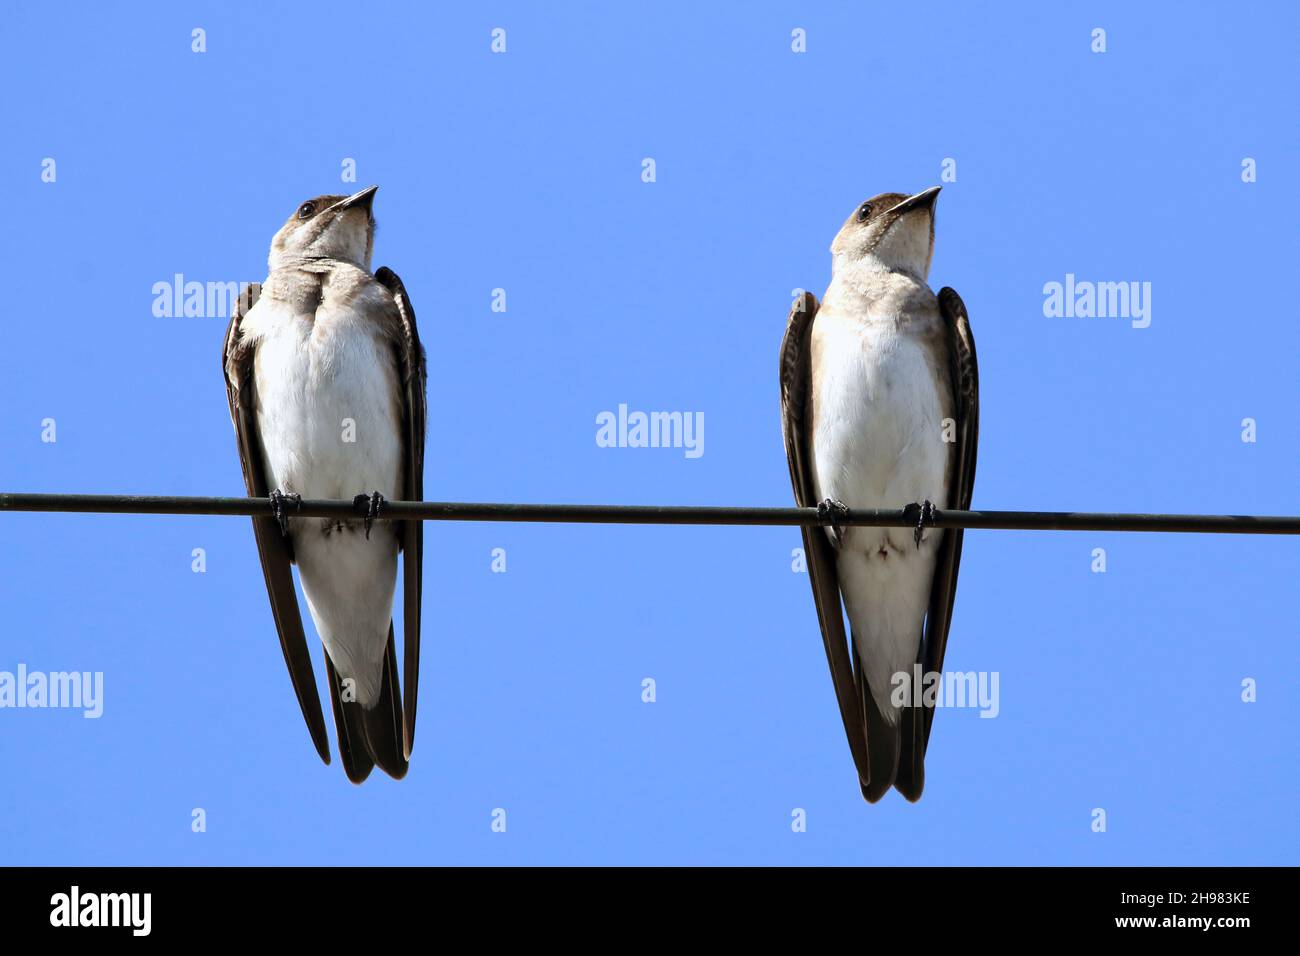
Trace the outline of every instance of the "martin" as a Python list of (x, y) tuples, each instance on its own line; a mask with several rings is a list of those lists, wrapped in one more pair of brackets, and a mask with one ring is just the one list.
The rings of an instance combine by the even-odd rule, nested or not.
[[(277, 630), (297, 699), (320, 757), (330, 763), (324, 720), (289, 565), (296, 563), (312, 619), (325, 647), (325, 662), (341, 760), (349, 780), (363, 782), (376, 764), (396, 779), (406, 774), (414, 736), (420, 633), (422, 522), (378, 521), (386, 499), (422, 500), (426, 408), (425, 361), (410, 301), (399, 277), (386, 267), (371, 274), (374, 186), (348, 196), (321, 196), (301, 204), (272, 238), (267, 279), (251, 309), (241, 295), (228, 329), (223, 356), (228, 398), (248, 494), (273, 500), (274, 517), (254, 517), (253, 527)], [(355, 499), (356, 519), (301, 517), (293, 513), (302, 499)], [(391, 619), (399, 550), (402, 554), (404, 605), (403, 702)]]
[[(862, 203), (846, 220), (832, 243), (832, 279), (821, 304), (806, 292), (793, 305), (782, 346), (780, 368), (784, 437), (796, 502), (801, 507), (818, 506), (829, 526), (803, 528), (809, 575), (839, 707), (865, 799), (874, 803), (894, 786), (910, 801), (918, 800), (924, 787), (924, 757), (935, 710), (923, 702), (898, 707), (891, 699), (892, 679), (919, 664), (925, 673), (941, 672), (953, 607), (963, 532), (932, 527), (936, 508), (970, 508), (978, 427), (978, 385), (975, 348), (964, 303), (950, 287), (935, 295), (927, 284), (934, 239), (934, 209), (939, 186), (911, 196), (887, 192)], [(853, 509), (901, 509), (916, 513), (916, 529), (841, 526)], [(851, 641), (846, 638), (841, 599), (848, 618)]]

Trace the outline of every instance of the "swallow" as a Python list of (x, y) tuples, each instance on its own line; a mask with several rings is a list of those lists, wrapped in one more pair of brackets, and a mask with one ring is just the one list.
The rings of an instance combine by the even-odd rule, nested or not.
[[(923, 701), (901, 701), (896, 691), (919, 663), (925, 674), (942, 673), (961, 556), (962, 530), (933, 528), (934, 517), (942, 508), (970, 509), (978, 432), (978, 375), (975, 347), (966, 308), (953, 288), (934, 294), (927, 283), (934, 242), (934, 210), (940, 186), (912, 195), (884, 193), (862, 203), (844, 222), (832, 244), (832, 278), (820, 305), (812, 293), (803, 293), (792, 306), (781, 348), (780, 374), (784, 440), (795, 499), (800, 507), (817, 507), (828, 524), (802, 528), (810, 582), (839, 708), (865, 800), (875, 803), (894, 786), (911, 802), (920, 798), (924, 785), (924, 760), (935, 710)], [(842, 523), (854, 509), (901, 509), (917, 516), (914, 528), (845, 527)]]
[[(349, 196), (327, 195), (303, 202), (273, 236), (268, 263), (269, 273), (254, 304), (241, 295), (228, 328), (223, 349), (223, 370), (247, 494), (272, 500), (274, 515), (253, 517), (253, 528), (280, 643), (297, 699), (318, 754), (327, 765), (331, 761), (325, 725), (291, 570), (295, 563), (312, 618), (325, 649), (325, 664), (341, 762), (350, 781), (361, 784), (376, 765), (398, 780), (407, 772), (414, 738), (420, 645), (422, 521), (380, 521), (387, 499), (422, 500), (426, 421), (426, 363), (410, 299), (400, 278), (388, 268), (370, 271), (375, 228), (373, 186)], [(295, 516), (302, 499), (353, 499), (357, 517), (344, 519)], [(403, 678), (399, 686), (392, 616), (399, 552), (403, 576)]]

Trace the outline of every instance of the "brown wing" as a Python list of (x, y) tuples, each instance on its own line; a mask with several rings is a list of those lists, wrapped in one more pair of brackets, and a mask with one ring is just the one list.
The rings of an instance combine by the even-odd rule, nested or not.
[[(290, 541), (281, 534), (278, 524), (272, 517), (253, 517), (252, 522), (268, 593), (284, 657), (299, 704), (318, 754), (326, 764), (330, 763), (326, 729), (291, 572), (293, 557)], [(223, 354), (223, 365), (230, 411), (236, 434), (242, 469), (248, 494), (253, 497), (268, 496), (262, 450), (256, 424), (253, 364), (255, 349), (242, 344), (240, 324), (249, 305), (247, 295), (240, 294), (227, 332)]]
[[(403, 388), (405, 440), (403, 497), (407, 500), (423, 500), (423, 476), (427, 412), (426, 395), (427, 372), (425, 354), (420, 342), (413, 308), (401, 279), (391, 270), (382, 266), (375, 274), (376, 279), (389, 290), (397, 304), (400, 321), (395, 347)], [(413, 747), (418, 687), (422, 591), (422, 561), (423, 521), (403, 522), (400, 536), (403, 558), (404, 625), (403, 700), (403, 744), (405, 755), (408, 760)]]
[[(949, 494), (949, 506), (956, 510), (970, 510), (975, 472), (979, 414), (977, 361), (974, 341), (964, 303), (955, 290), (945, 287), (939, 293), (940, 310), (948, 332), (952, 387), (954, 396), (956, 433), (953, 470), (953, 485)], [(938, 556), (925, 628), (923, 651), (924, 673), (942, 672), (947, 640), (952, 617), (963, 539), (963, 529), (947, 529)], [(927, 745), (934, 714), (934, 708), (926, 708), (921, 747), (922, 756)]]
[[(807, 568), (827, 657), (845, 731), (864, 792), (870, 781), (869, 759), (861, 695), (856, 684), (841, 605), (835, 552), (822, 528), (805, 526), (802, 530)], [(781, 349), (780, 374), (784, 440), (796, 503), (800, 507), (818, 506), (812, 468), (811, 428), (812, 414), (810, 341), (813, 322), (818, 308), (816, 296), (805, 292), (792, 307)]]

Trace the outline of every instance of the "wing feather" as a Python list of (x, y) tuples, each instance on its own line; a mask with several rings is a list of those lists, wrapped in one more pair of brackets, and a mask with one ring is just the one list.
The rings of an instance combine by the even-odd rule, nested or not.
[[(291, 544), (273, 517), (253, 517), (252, 522), (260, 560), (282, 650), (294, 690), (317, 752), (326, 764), (330, 763), (327, 733), (290, 567), (294, 559)], [(253, 369), (255, 349), (242, 341), (241, 323), (250, 305), (248, 295), (240, 294), (228, 328), (223, 351), (223, 367), (232, 422), (235, 429), (243, 473), (248, 495), (261, 498), (268, 495), (262, 449), (256, 421), (256, 402)]]
[[(939, 293), (940, 310), (948, 333), (952, 387), (956, 408), (956, 435), (949, 502), (954, 510), (970, 510), (975, 474), (979, 424), (978, 371), (975, 344), (964, 302), (955, 290), (946, 286)], [(925, 629), (923, 648), (924, 672), (942, 672), (955, 598), (963, 539), (963, 529), (950, 529), (945, 533), (938, 557)], [(927, 745), (934, 714), (934, 708), (926, 708), (921, 746), (921, 755)]]
[[(864, 791), (871, 781), (864, 717), (842, 612), (835, 552), (821, 527), (801, 527), (809, 578), (831, 675), (851, 753)], [(817, 507), (811, 443), (812, 408), (810, 343), (812, 326), (818, 307), (816, 296), (806, 292), (793, 304), (781, 348), (780, 369), (783, 435), (796, 503), (801, 507)]]
[[(391, 293), (396, 303), (400, 322), (395, 342), (403, 392), (404, 429), (403, 497), (407, 500), (424, 500), (423, 481), (427, 413), (427, 371), (425, 353), (420, 341), (413, 307), (402, 281), (391, 269), (382, 266), (375, 274), (376, 279)], [(413, 747), (418, 691), (422, 596), (422, 563), (423, 521), (406, 521), (400, 532), (403, 561), (404, 624), (403, 699), (403, 747), (408, 760)]]

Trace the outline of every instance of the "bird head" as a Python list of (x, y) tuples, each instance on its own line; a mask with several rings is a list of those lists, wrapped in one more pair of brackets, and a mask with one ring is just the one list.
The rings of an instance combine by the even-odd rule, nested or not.
[(269, 259), (271, 270), (295, 258), (328, 258), (354, 263), (369, 272), (375, 226), (372, 205), (377, 186), (372, 186), (348, 196), (332, 195), (320, 196), (302, 203), (273, 237)]
[(935, 186), (911, 196), (897, 193), (882, 193), (861, 204), (846, 220), (831, 245), (834, 271), (861, 263), (866, 263), (885, 270), (909, 273), (924, 282), (928, 274), (933, 249), (934, 231), (934, 207), (941, 187)]

